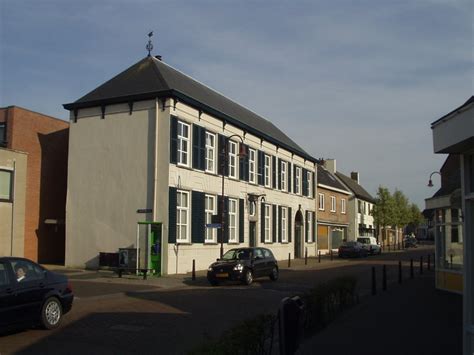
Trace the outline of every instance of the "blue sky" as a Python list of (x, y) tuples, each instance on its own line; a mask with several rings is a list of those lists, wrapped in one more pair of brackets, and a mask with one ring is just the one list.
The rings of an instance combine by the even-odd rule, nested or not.
[(473, 2), (462, 0), (265, 1), (198, 1), (97, 0), (93, 1), (1, 0), (0, 5), (0, 106), (16, 105), (64, 119), (69, 116), (61, 104), (72, 102), (144, 57), (148, 30), (154, 30), (154, 54), (162, 54), (164, 61), (270, 120), (314, 157), (336, 158), (338, 170), (346, 174), (359, 170), (362, 185), (373, 195), (379, 185), (400, 189), (423, 209), (425, 199), (437, 190), (425, 187), (430, 173), (440, 168), (446, 156), (433, 154), (430, 123), (463, 103), (473, 94)]

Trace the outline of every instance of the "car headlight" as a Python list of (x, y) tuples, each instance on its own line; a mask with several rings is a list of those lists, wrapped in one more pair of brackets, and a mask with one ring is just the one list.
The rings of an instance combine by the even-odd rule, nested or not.
[(208, 267), (208, 271), (213, 271), (213, 268), (212, 267)]
[(236, 264), (238, 265), (234, 266), (233, 270), (238, 271), (242, 271), (244, 267), (242, 264)]

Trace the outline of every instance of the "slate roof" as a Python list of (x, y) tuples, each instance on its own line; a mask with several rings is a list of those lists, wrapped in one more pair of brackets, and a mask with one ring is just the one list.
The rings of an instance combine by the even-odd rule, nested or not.
[(168, 65), (159, 59), (151, 56), (144, 58), (110, 80), (101, 85), (73, 103), (63, 104), (64, 108), (70, 110), (122, 102), (127, 102), (148, 99), (153, 99), (157, 97), (174, 97), (194, 107), (217, 117), (242, 129), (303, 157), (308, 160), (315, 162), (316, 160), (307, 153), (296, 143), (269, 121), (186, 75)]
[(334, 175), (325, 168), (319, 164), (317, 166), (317, 172), (318, 184), (321, 184), (335, 188), (346, 191), (350, 193), (350, 189), (349, 191)]
[(376, 202), (374, 198), (361, 186), (354, 180), (347, 176), (339, 172), (336, 172), (336, 176), (341, 179), (344, 184), (353, 192), (356, 197), (369, 202), (374, 203)]

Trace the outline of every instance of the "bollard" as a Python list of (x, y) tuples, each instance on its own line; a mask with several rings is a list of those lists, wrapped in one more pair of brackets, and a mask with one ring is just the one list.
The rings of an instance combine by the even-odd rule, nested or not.
[(431, 264), (430, 266), (431, 262), (431, 256), (432, 255), (428, 254), (427, 266), (427, 270), (430, 270), (431, 268)]
[(196, 279), (195, 266), (195, 259), (193, 259), (192, 264), (192, 280), (194, 281)]
[(318, 263), (321, 263), (321, 251), (318, 251)]
[(413, 279), (414, 277), (413, 261), (413, 259), (410, 259), (410, 278)]
[(402, 282), (402, 266), (401, 261), (399, 261), (398, 266), (398, 283), (401, 284)]
[(333, 252), (331, 248), (330, 253), (330, 259), (332, 262), (333, 258)]
[(288, 256), (288, 267), (291, 267), (291, 253), (289, 253)]
[(450, 268), (454, 267), (453, 266), (453, 254), (451, 254), (450, 257)]
[(423, 256), (420, 256), (420, 275), (424, 274), (423, 273)]
[(308, 252), (307, 254), (307, 248), (305, 248), (305, 265), (307, 265), (307, 256)]
[(376, 295), (376, 278), (375, 267), (372, 267), (372, 295)]
[(383, 265), (383, 276), (382, 274), (383, 278), (382, 280), (383, 286), (382, 284), (383, 290), (384, 291), (388, 290), (387, 289), (387, 280), (386, 269), (386, 265)]

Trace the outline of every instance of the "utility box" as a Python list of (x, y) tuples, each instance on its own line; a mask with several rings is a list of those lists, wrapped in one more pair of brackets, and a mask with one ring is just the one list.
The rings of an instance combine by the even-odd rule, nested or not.
[(119, 257), (118, 266), (122, 268), (136, 269), (137, 255), (137, 249), (135, 248), (119, 248), (119, 254), (118, 252)]

